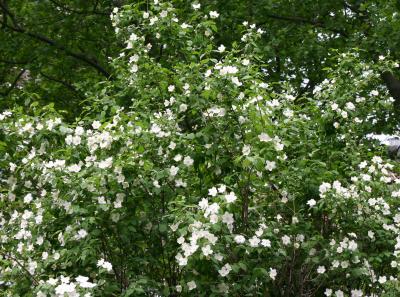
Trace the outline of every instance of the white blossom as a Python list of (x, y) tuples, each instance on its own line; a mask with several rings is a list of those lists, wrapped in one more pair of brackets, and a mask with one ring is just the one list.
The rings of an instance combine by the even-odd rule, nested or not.
[(221, 276), (224, 277), (228, 275), (232, 269), (230, 265), (231, 264), (226, 263), (228, 264), (226, 264), (219, 270), (218, 271)]

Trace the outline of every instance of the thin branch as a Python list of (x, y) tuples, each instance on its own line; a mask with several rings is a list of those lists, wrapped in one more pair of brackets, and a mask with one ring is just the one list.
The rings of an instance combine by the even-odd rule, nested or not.
[(26, 69), (22, 69), (18, 74), (9, 88), (3, 93), (0, 93), (4, 96), (8, 96), (11, 91), (15, 88), (22, 75), (26, 72)]
[(0, 63), (14, 65), (25, 65), (29, 63), (30, 62), (29, 60), (25, 61), (19, 61), (5, 60), (0, 58)]
[(9, 253), (1, 252), (0, 250), (0, 254), (4, 256), (5, 258), (9, 258), (15, 262), (28, 276), (31, 279), (35, 286), (36, 286), (40, 283), (39, 282), (35, 277), (34, 275), (30, 273), (28, 269), (22, 264), (18, 261), (18, 259), (14, 257)]
[(10, 18), (13, 24), (16, 28), (19, 28), (19, 25), (13, 13), (9, 10), (8, 5), (6, 1), (7, 0), (2, 0), (4, 1), (0, 1), (0, 7), (3, 11), (4, 18), (3, 21), (3, 26), (7, 27), (7, 16)]
[(67, 12), (72, 13), (86, 15), (94, 14), (98, 15), (107, 16), (111, 13), (104, 12), (100, 12), (96, 10), (97, 6), (97, 1), (92, 11), (78, 10), (72, 9), (65, 5), (54, 0), (50, 0), (55, 6), (62, 9)]
[[(348, 33), (341, 29), (332, 28), (328, 27), (322, 22), (318, 20), (310, 19), (305, 18), (296, 16), (286, 16), (271, 14), (264, 14), (266, 17), (278, 20), (293, 22), (298, 23), (302, 23), (311, 25), (328, 30), (341, 35), (344, 37), (348, 37)], [(265, 25), (266, 21), (265, 23), (259, 24), (261, 25)]]
[(4, 1), (0, 1), (0, 6), (2, 9), (4, 14), (9, 16), (12, 21), (13, 25), (8, 25), (6, 18), (3, 18), (2, 24), (7, 28), (13, 32), (20, 33), (47, 44), (65, 53), (69, 56), (81, 61), (82, 61), (91, 66), (107, 78), (110, 79), (111, 75), (109, 72), (94, 60), (86, 56), (85, 54), (73, 52), (63, 45), (58, 43), (58, 42), (47, 37), (43, 35), (31, 32), (22, 27), (17, 23), (15, 18), (13, 14), (9, 11), (7, 6)]
[(56, 82), (62, 85), (77, 95), (80, 99), (84, 99), (84, 98), (80, 92), (71, 84), (67, 82), (60, 79), (55, 78), (48, 75), (42, 72), (39, 74), (48, 80)]

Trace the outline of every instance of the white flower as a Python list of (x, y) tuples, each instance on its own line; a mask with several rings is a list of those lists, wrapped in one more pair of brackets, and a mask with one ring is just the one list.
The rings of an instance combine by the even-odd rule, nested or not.
[(201, 5), (200, 3), (193, 3), (192, 6), (194, 10), (196, 10), (200, 9)]
[(374, 239), (374, 237), (375, 233), (373, 231), (369, 230), (368, 233), (367, 232), (369, 238)]
[(79, 126), (77, 126), (75, 130), (75, 134), (78, 136), (79, 136), (83, 135), (85, 131), (84, 131), (83, 127)]
[(129, 58), (129, 62), (131, 63), (136, 62), (139, 60), (139, 56), (136, 54), (135, 54)]
[(224, 277), (228, 275), (232, 269), (230, 265), (231, 264), (226, 263), (228, 264), (226, 264), (219, 270), (218, 271), (221, 276)]
[(112, 265), (111, 263), (104, 260), (105, 259), (100, 259), (99, 261), (98, 259), (97, 266), (102, 268), (108, 271), (109, 273), (112, 269)]
[(77, 173), (78, 172), (81, 170), (81, 166), (78, 164), (72, 164), (74, 165), (70, 165), (68, 168), (68, 171), (71, 172)]
[(174, 157), (174, 161), (178, 162), (182, 160), (182, 155), (178, 154)]
[(351, 293), (351, 297), (362, 297), (363, 295), (363, 294), (362, 290), (352, 290)]
[(223, 257), (221, 254), (215, 254), (214, 257), (217, 261), (222, 261)]
[(231, 191), (230, 193), (226, 194), (225, 193), (225, 198), (227, 202), (227, 203), (231, 203), (237, 200), (237, 198), (234, 192)]
[(215, 11), (210, 11), (209, 13), (210, 17), (214, 19), (219, 17), (219, 13)]
[(313, 199), (311, 199), (307, 201), (307, 206), (308, 204), (311, 208), (312, 207), (316, 205), (316, 201)]
[(210, 246), (211, 245), (207, 245), (203, 247), (202, 248), (202, 252), (204, 256), (208, 256), (212, 254), (213, 252), (213, 251)]
[(153, 16), (155, 17), (150, 18), (149, 24), (152, 25), (153, 25), (158, 21), (158, 17), (157, 16)]
[(93, 129), (95, 129), (96, 130), (100, 128), (101, 124), (101, 122), (99, 121), (93, 121), (92, 125)]
[(220, 75), (235, 74), (238, 72), (238, 68), (234, 66), (225, 66), (220, 69)]
[(186, 156), (183, 161), (184, 165), (189, 166), (193, 165), (194, 161), (190, 156)]
[(226, 190), (226, 186), (222, 184), (222, 185), (219, 186), (218, 191), (220, 193), (224, 193)]
[(48, 284), (52, 286), (54, 286), (58, 283), (58, 279), (53, 278), (49, 278), (46, 282)]
[(339, 290), (335, 292), (335, 296), (338, 297), (344, 297), (344, 295), (343, 291)]
[(283, 144), (279, 142), (275, 144), (275, 149), (278, 151), (282, 151), (284, 147), (284, 144)]
[(232, 77), (231, 79), (232, 83), (233, 83), (237, 86), (242, 86), (242, 84), (239, 80), (238, 77)]
[(231, 213), (225, 212), (223, 216), (222, 217), (222, 222), (228, 225), (232, 225), (234, 222), (233, 214)]
[(288, 235), (284, 235), (281, 239), (283, 244), (286, 245), (290, 244), (291, 240), (289, 236)]
[(352, 241), (349, 241), (348, 246), (348, 250), (353, 251), (355, 251), (356, 250), (358, 246), (356, 242), (354, 240), (350, 240)]
[(160, 17), (163, 18), (164, 18), (168, 15), (168, 11), (164, 10), (160, 13)]
[(178, 262), (178, 265), (181, 266), (186, 266), (187, 264), (188, 259), (187, 258), (182, 256), (182, 254), (178, 253), (175, 257), (175, 258)]
[(77, 240), (85, 238), (87, 235), (88, 234), (86, 230), (82, 229), (80, 229), (75, 236), (75, 237)]
[(181, 112), (185, 112), (187, 109), (187, 105), (185, 104), (181, 104), (179, 107), (179, 111)]
[(327, 288), (324, 293), (326, 297), (327, 296), (328, 297), (332, 295), (333, 291), (332, 289)]
[(185, 23), (182, 23), (181, 26), (182, 29), (186, 29), (190, 27), (191, 26)]
[(269, 171), (273, 171), (276, 167), (276, 162), (274, 161), (268, 161), (267, 159), (265, 169)]
[(363, 169), (369, 164), (365, 161), (364, 161), (360, 163), (359, 166), (360, 169)]
[(216, 224), (218, 221), (218, 215), (214, 214), (211, 214), (210, 217), (210, 223), (212, 224)]
[(221, 44), (218, 48), (218, 51), (221, 53), (223, 53), (225, 50), (226, 49), (224, 45)]
[(107, 203), (104, 196), (99, 196), (97, 199), (99, 204), (106, 204)]
[(191, 282), (187, 282), (188, 290), (190, 291), (196, 288), (197, 286), (195, 282), (196, 281), (189, 281)]
[(179, 168), (175, 166), (171, 166), (171, 168), (169, 170), (171, 176), (176, 176), (179, 170)]
[(268, 142), (272, 140), (272, 139), (269, 135), (265, 133), (261, 133), (258, 137), (261, 142)]
[(259, 245), (260, 241), (260, 240), (257, 236), (253, 236), (253, 237), (249, 239), (249, 243), (251, 247), (257, 247)]
[(69, 283), (63, 283), (59, 285), (55, 288), (55, 293), (59, 296), (64, 296), (65, 293), (69, 294), (67, 295), (70, 296), (76, 296), (76, 292), (75, 289), (76, 285), (73, 283), (67, 284)]
[(97, 285), (90, 282), (88, 282), (89, 278), (84, 276), (79, 276), (75, 278), (77, 282), (78, 282), (80, 287), (85, 288), (92, 288), (96, 286)]
[(138, 40), (138, 36), (134, 33), (132, 33), (129, 38), (130, 41), (137, 41)]
[(367, 174), (362, 174), (361, 177), (363, 181), (371, 181), (371, 176)]
[(319, 266), (317, 269), (317, 273), (321, 274), (325, 273), (326, 270), (324, 266)]
[(386, 283), (387, 280), (386, 276), (380, 276), (378, 280), (379, 283), (382, 284)]
[(217, 189), (214, 187), (208, 190), (208, 194), (213, 197), (215, 197), (218, 193)]
[(265, 247), (271, 247), (271, 241), (267, 239), (264, 239), (261, 241), (261, 245)]
[(33, 199), (32, 195), (33, 194), (29, 193), (24, 197), (24, 203), (29, 204)]
[(220, 208), (220, 206), (216, 203), (211, 203), (213, 204), (209, 205), (206, 211), (205, 216), (206, 217), (210, 214), (217, 214)]
[(199, 205), (200, 209), (204, 210), (208, 208), (208, 200), (206, 198), (202, 198), (202, 199), (199, 203)]
[(243, 235), (237, 235), (234, 237), (234, 241), (238, 244), (241, 244), (245, 242), (246, 239), (245, 238)]
[(249, 145), (244, 145), (242, 149), (242, 152), (244, 156), (245, 156), (249, 155), (251, 150), (251, 146)]
[(379, 94), (380, 93), (376, 90), (374, 90), (370, 92), (370, 95), (373, 96), (378, 96)]
[(242, 65), (247, 66), (251, 63), (250, 62), (248, 59), (244, 59), (243, 61), (242, 59)]
[(173, 92), (175, 90), (175, 86), (174, 85), (170, 85), (169, 84), (168, 89), (169, 92)]
[(321, 196), (323, 196), (330, 188), (331, 190), (331, 184), (327, 183), (323, 182), (325, 183), (322, 183), (319, 187), (319, 191)]
[(355, 105), (351, 102), (347, 102), (345, 106), (347, 108), (345, 109), (351, 110), (355, 110)]
[(277, 273), (276, 269), (270, 268), (269, 276), (272, 280), (276, 280), (275, 279), (277, 275)]
[(114, 208), (120, 208), (122, 207), (122, 203), (125, 197), (125, 194), (123, 193), (117, 193), (116, 196), (116, 200), (114, 202)]
[(99, 168), (102, 169), (110, 168), (112, 166), (112, 162), (113, 158), (111, 157), (108, 158), (104, 160), (99, 162), (98, 165)]
[(136, 73), (138, 70), (138, 65), (134, 64), (131, 66), (130, 72), (131, 70), (131, 73)]
[(283, 115), (288, 118), (289, 118), (293, 117), (293, 113), (294, 114), (292, 110), (288, 109), (286, 109), (283, 111)]
[(177, 292), (179, 293), (182, 292), (182, 286), (180, 285), (176, 285), (176, 287), (175, 287)]

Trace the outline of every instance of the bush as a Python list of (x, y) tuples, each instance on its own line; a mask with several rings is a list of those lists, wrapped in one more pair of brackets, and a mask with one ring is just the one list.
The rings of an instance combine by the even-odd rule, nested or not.
[(112, 80), (97, 85), (88, 91), (92, 107), (73, 123), (64, 122), (61, 111), (34, 103), (27, 107), (4, 112), (0, 116), (1, 185), (0, 241), (2, 289), (7, 296), (324, 296), (381, 296), (397, 287), (400, 222), (398, 164), (388, 160), (380, 145), (364, 137), (392, 113), (392, 101), (379, 84), (379, 73), (395, 64), (384, 59), (374, 64), (363, 62), (356, 51), (331, 57), (337, 61), (336, 69), (326, 69), (326, 79), (316, 90), (317, 101), (304, 96), (294, 97), (287, 83), (269, 84), (259, 56), (258, 40), (266, 32), (244, 22), (242, 42), (228, 46), (213, 44), (213, 35), (217, 29), (218, 12), (210, 12), (206, 17), (195, 9), (185, 22), (177, 19), (175, 9), (168, 3), (152, 5), (150, 11), (144, 13), (139, 5), (127, 6), (111, 15), (116, 33), (125, 47), (113, 62), (117, 74)]

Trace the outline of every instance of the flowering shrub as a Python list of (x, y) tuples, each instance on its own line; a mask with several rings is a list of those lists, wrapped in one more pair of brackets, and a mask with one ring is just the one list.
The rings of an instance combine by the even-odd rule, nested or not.
[(179, 20), (171, 4), (157, 2), (144, 12), (141, 5), (127, 6), (111, 15), (116, 33), (125, 47), (113, 62), (117, 74), (112, 81), (103, 83), (90, 90), (92, 106), (73, 124), (63, 120), (62, 113), (51, 106), (42, 107), (35, 103), (26, 110), (19, 108), (1, 113), (1, 206), (0, 221), (1, 285), (6, 296), (366, 296), (378, 296), (396, 290), (400, 248), (399, 225), (400, 221), (399, 204), (400, 188), (396, 164), (387, 159), (380, 146), (364, 137), (392, 113), (392, 101), (379, 84), (379, 73), (395, 65), (383, 58), (375, 64), (364, 63), (357, 52), (337, 55), (337, 68), (327, 70), (327, 78), (315, 91), (316, 100), (305, 97), (294, 97), (288, 84), (269, 84), (258, 55), (257, 40), (267, 33), (253, 25), (243, 24), (242, 43), (229, 45), (213, 44), (213, 35), (217, 29), (219, 13), (212, 10), (207, 16), (198, 12), (199, 4), (193, 4), (193, 13), (186, 21)]

